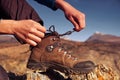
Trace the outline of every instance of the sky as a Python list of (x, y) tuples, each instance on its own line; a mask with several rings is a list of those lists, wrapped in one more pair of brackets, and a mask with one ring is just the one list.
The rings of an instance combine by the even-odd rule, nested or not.
[[(111, 34), (116, 36), (120, 36), (120, 0), (64, 0), (67, 2), (77, 9), (82, 12), (86, 15), (86, 28), (79, 32), (75, 32), (68, 36), (64, 36), (72, 40), (79, 41), (84, 41), (86, 40), (92, 35), (96, 32), (100, 32), (106, 34)], [(33, 0), (27, 0), (30, 5), (36, 10), (39, 15), (43, 20), (44, 21), (44, 25), (48, 30), (51, 25), (54, 25), (57, 32), (62, 33), (64, 33), (68, 31), (73, 29), (74, 26), (65, 18), (63, 11), (59, 10), (54, 11), (51, 9), (43, 5), (39, 4)]]

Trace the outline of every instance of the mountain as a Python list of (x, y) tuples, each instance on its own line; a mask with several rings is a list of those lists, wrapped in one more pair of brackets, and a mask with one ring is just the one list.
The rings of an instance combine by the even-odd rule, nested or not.
[(120, 36), (117, 36), (109, 34), (105, 34), (98, 32), (95, 33), (85, 41), (88, 42), (109, 42), (116, 43), (120, 43)]

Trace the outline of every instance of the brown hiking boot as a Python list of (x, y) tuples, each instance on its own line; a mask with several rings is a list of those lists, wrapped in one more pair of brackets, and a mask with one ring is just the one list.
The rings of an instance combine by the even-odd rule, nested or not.
[[(38, 43), (38, 45), (34, 47), (32, 47), (32, 49), (30, 50), (32, 50), (31, 54), (27, 67), (31, 69), (38, 69), (43, 70), (52, 69), (57, 70), (63, 72), (67, 74), (73, 74), (88, 73), (94, 69), (95, 68), (95, 64), (91, 61), (85, 61), (81, 59), (78, 59), (77, 57), (70, 55), (71, 50), (72, 50), (69, 45), (69, 43), (67, 46), (63, 46), (67, 44), (65, 43), (63, 43), (61, 38), (60, 37), (60, 36), (65, 35), (72, 33), (71, 31), (70, 33), (70, 31), (66, 33), (61, 35), (56, 32), (54, 26), (53, 26), (49, 28), (50, 33), (47, 33), (45, 37), (43, 38), (42, 42)], [(53, 30), (50, 29), (54, 28), (53, 29)], [(75, 46), (71, 47), (74, 48), (74, 47)], [(68, 47), (70, 48), (67, 48)]]

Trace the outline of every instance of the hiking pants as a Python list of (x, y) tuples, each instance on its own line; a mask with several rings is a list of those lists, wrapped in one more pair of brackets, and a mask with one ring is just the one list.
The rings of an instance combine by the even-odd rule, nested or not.
[(28, 4), (26, 0), (0, 0), (0, 18), (5, 19), (20, 20), (26, 19), (30, 19), (34, 20), (38, 22), (42, 25), (43, 25), (43, 22), (34, 9)]

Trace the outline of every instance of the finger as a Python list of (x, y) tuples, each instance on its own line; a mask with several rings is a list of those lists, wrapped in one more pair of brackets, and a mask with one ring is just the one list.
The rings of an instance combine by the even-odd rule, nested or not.
[(78, 23), (81, 28), (81, 29), (85, 28), (85, 15), (83, 13), (82, 16), (77, 18)]
[(74, 26), (75, 27), (74, 30), (76, 31), (80, 31), (79, 28), (79, 26), (73, 18), (74, 17), (70, 17), (69, 19)]
[(23, 35), (24, 34), (18, 33), (17, 32), (17, 37), (18, 35), (20, 39), (29, 44), (33, 46), (36, 46), (37, 44), (35, 41), (31, 40)]
[(34, 25), (36, 29), (44, 33), (46, 32), (46, 28), (38, 23), (36, 21), (36, 24)]
[(44, 27), (38, 27), (37, 30), (38, 30), (45, 33), (46, 32), (46, 28)]
[(26, 35), (26, 38), (38, 43), (41, 42), (41, 38), (33, 34), (30, 33)]
[(75, 29), (76, 31), (80, 31), (80, 30), (84, 29), (85, 25), (85, 17), (83, 16), (81, 17), (73, 17), (72, 20), (73, 25), (74, 23)]
[(24, 35), (20, 34), (21, 33), (16, 33), (15, 38), (21, 43), (26, 43), (26, 41)]
[(75, 26), (77, 32), (78, 31), (79, 31), (83, 29), (83, 22), (80, 18), (80, 20), (77, 19), (73, 20), (77, 23), (74, 23), (78, 26)]
[(31, 45), (34, 46), (38, 45), (37, 44), (36, 42), (30, 39), (26, 39), (26, 42)]
[(45, 34), (43, 32), (36, 30), (38, 29), (32, 28), (34, 29), (31, 29), (30, 33), (35, 35), (41, 38), (43, 38)]

